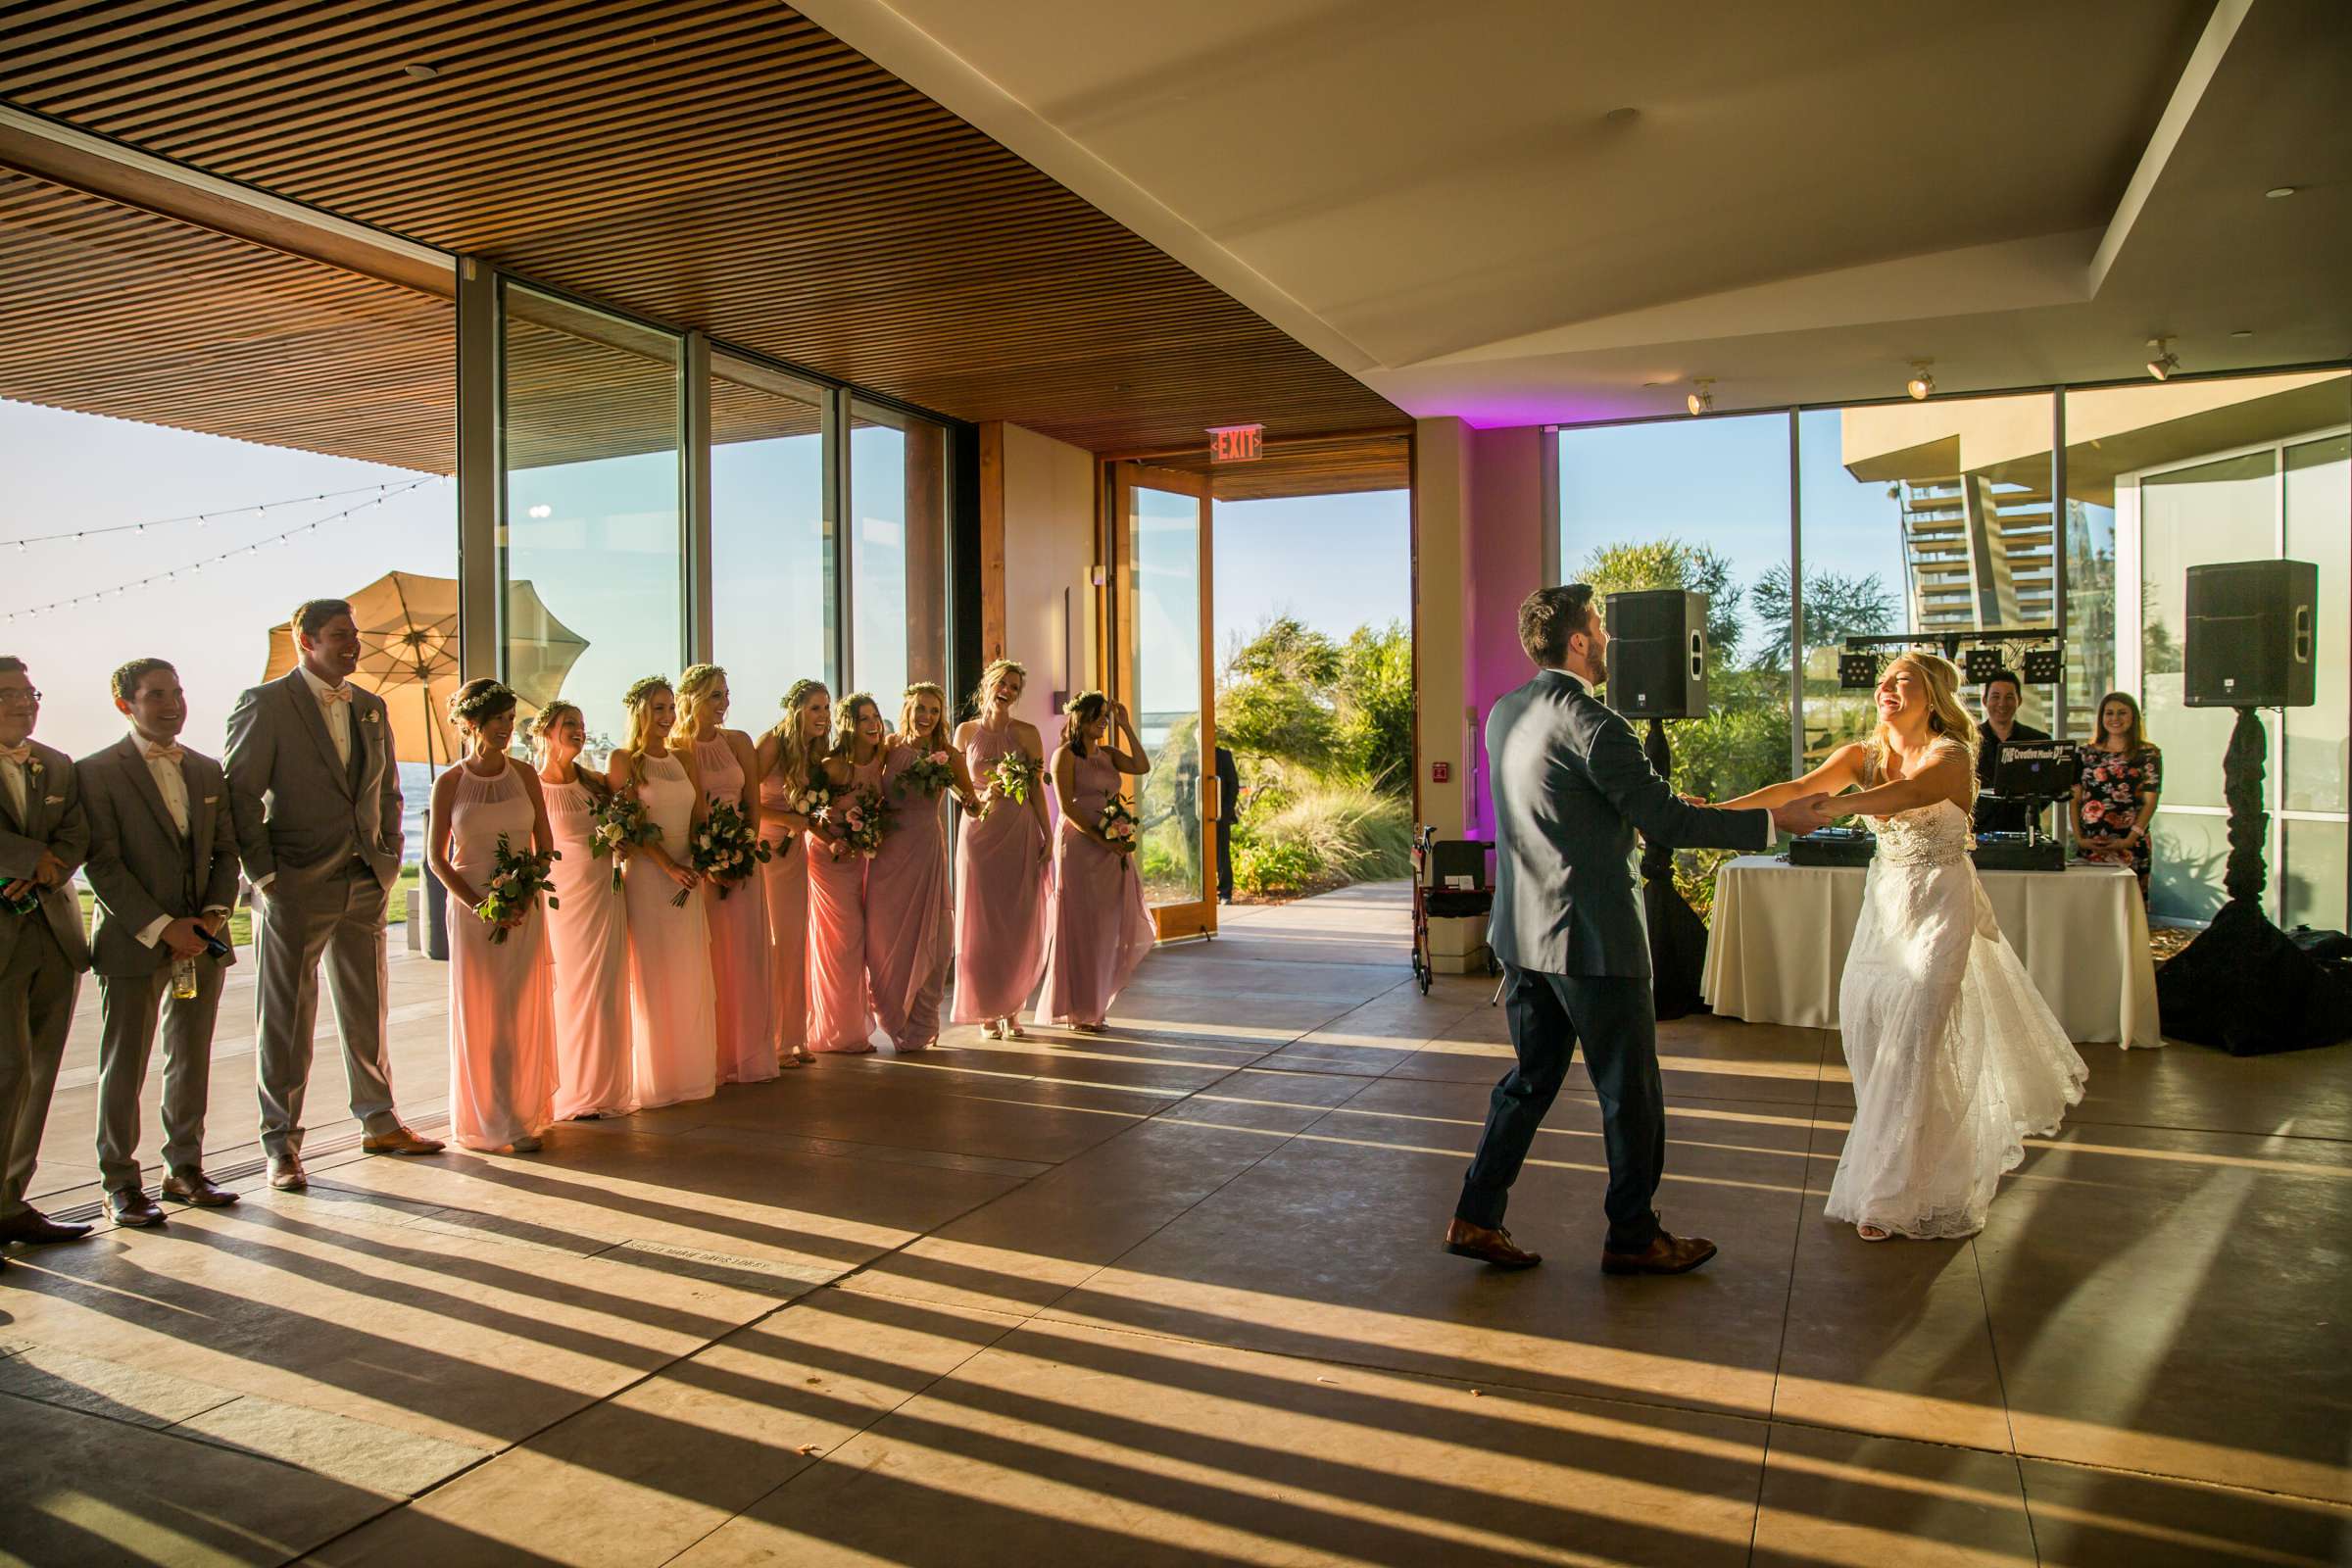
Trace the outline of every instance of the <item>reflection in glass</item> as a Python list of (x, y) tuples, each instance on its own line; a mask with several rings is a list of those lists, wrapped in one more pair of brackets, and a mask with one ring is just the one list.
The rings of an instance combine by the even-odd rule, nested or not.
[(533, 600), (586, 643), (562, 683), (561, 695), (581, 708), (594, 751), (615, 745), (626, 731), (620, 694), (639, 675), (675, 672), (684, 654), (681, 446), (683, 417), (679, 347), (676, 338), (510, 283), (503, 286), (502, 429), (508, 679), (518, 682), (539, 661), (547, 628), (534, 623)]
[(1200, 808), (1202, 769), (1200, 741), (1201, 643), (1201, 503), (1193, 497), (1139, 486), (1132, 489), (1128, 558), (1132, 576), (1128, 659), (1135, 675), (1136, 725), (1152, 767), (1137, 789), (1143, 833), (1136, 858), (1148, 900), (1152, 906), (1194, 904), (1203, 898), (1203, 828)]
[[(2164, 803), (2171, 805), (2223, 806), (2221, 766), (2235, 714), (2225, 709), (2188, 709), (2183, 704), (2186, 571), (2191, 565), (2270, 558), (2277, 555), (2273, 453), (2265, 451), (2147, 475), (2141, 480), (2141, 699), (2148, 740), (2165, 750)], [(2275, 794), (2275, 779), (2266, 778), (2266, 801)]]
[(833, 563), (824, 504), (824, 393), (744, 362), (714, 355), (711, 373), (710, 453), (712, 635), (715, 660), (728, 668), (737, 723), (756, 735), (773, 722), (777, 704), (794, 681), (806, 677), (835, 682)]
[(2284, 711), (2283, 806), (2287, 810), (2346, 810), (2346, 774), (2352, 771), (2352, 748), (2347, 747), (2347, 721), (2352, 718), (2352, 437), (2338, 435), (2286, 448), (2284, 469), (2285, 557), (2318, 566), (2317, 703)]
[(2338, 932), (2347, 929), (2347, 826), (2345, 818), (2337, 816), (2330, 819), (2289, 818), (2282, 825), (2281, 925), (2288, 927), (2301, 924)]
[(853, 638), (850, 682), (875, 695), (886, 716), (895, 724), (904, 689), (912, 681), (945, 682), (947, 658), (946, 506), (947, 461), (945, 429), (926, 421), (861, 404), (854, 406), (850, 436), (851, 594)]

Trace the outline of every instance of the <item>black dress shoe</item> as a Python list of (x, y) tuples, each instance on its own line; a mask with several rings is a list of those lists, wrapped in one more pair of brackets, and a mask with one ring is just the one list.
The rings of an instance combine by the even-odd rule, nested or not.
[(78, 1240), (88, 1236), (93, 1228), (89, 1225), (54, 1221), (34, 1209), (28, 1208), (0, 1222), (0, 1240), (35, 1245)]
[(186, 1169), (171, 1172), (162, 1183), (162, 1195), (166, 1200), (197, 1207), (220, 1207), (238, 1202), (238, 1194), (215, 1185), (201, 1170)]
[(148, 1228), (162, 1225), (167, 1218), (164, 1212), (140, 1188), (131, 1188), (106, 1194), (106, 1205), (117, 1225), (133, 1228)]

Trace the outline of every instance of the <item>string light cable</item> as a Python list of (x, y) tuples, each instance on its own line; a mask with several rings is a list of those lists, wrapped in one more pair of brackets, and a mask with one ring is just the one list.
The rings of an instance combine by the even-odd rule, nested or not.
[(142, 534), (150, 530), (192, 521), (200, 526), (252, 514), (260, 516), (270, 511), (362, 495), (387, 499), (436, 481), (443, 476), (431, 475), (415, 480), (390, 482), (162, 518), (63, 531), (0, 541), (0, 546), (24, 551), (34, 545), (78, 541), (124, 533)]

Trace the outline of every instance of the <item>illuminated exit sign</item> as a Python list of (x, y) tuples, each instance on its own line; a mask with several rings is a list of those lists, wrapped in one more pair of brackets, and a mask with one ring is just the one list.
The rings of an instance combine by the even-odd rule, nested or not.
[(1256, 461), (1262, 458), (1262, 422), (1207, 428), (1211, 439), (1210, 455), (1213, 463), (1236, 463)]

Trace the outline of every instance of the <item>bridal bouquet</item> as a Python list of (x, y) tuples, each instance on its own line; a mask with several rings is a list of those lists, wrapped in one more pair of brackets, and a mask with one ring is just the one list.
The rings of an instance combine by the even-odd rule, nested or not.
[(828, 807), (827, 823), (842, 833), (842, 842), (855, 853), (870, 858), (878, 851), (890, 827), (890, 808), (876, 790), (862, 788), (849, 794), (846, 800), (837, 800)]
[(791, 813), (811, 821), (823, 820), (833, 799), (831, 790), (818, 779), (799, 790), (788, 795), (786, 808)]
[(1038, 781), (1040, 772), (1037, 760), (1026, 750), (1017, 748), (998, 759), (991, 771), (991, 777), (1000, 796), (1020, 805), (1027, 804)]
[(1140, 823), (1121, 796), (1114, 794), (1108, 798), (1098, 819), (1098, 830), (1117, 848), (1132, 849), (1135, 843)]
[(631, 795), (614, 792), (604, 797), (591, 812), (589, 840), (592, 857), (612, 859), (612, 888), (617, 893), (622, 885), (622, 850), (627, 846), (657, 842), (662, 835), (658, 826), (653, 823), (642, 801)]
[(488, 941), (495, 946), (505, 943), (511, 931), (505, 921), (527, 910), (532, 901), (544, 895), (549, 909), (560, 906), (552, 891), (552, 862), (560, 857), (560, 851), (516, 851), (511, 848), (508, 835), (502, 834), (498, 840), (493, 872), (488, 887), (476, 906), (477, 917), (492, 926)]
[(936, 800), (944, 790), (953, 787), (956, 781), (950, 754), (943, 750), (921, 756), (898, 776), (897, 787), (902, 794), (910, 791), (918, 792), (927, 799)]
[[(693, 836), (692, 868), (711, 879), (722, 902), (739, 882), (751, 875), (756, 866), (772, 858), (772, 848), (760, 838), (734, 801), (721, 801), (711, 804), (707, 818)], [(682, 906), (692, 890), (682, 888), (672, 904)]]

